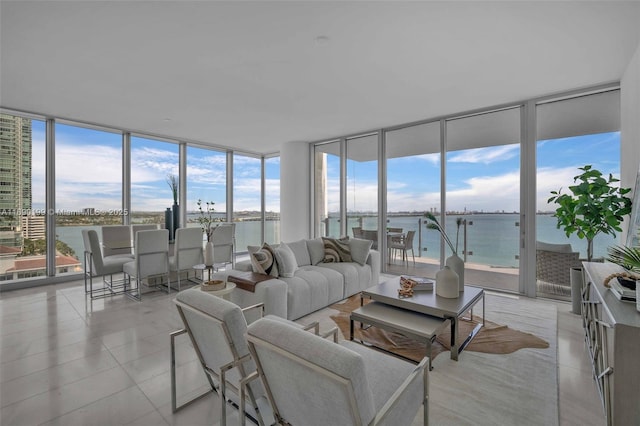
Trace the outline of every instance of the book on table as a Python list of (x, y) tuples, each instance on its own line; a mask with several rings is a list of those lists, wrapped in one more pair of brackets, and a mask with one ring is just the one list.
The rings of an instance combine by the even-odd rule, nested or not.
[(614, 296), (619, 300), (623, 301), (634, 302), (636, 301), (636, 294), (635, 290), (631, 290), (620, 285), (616, 279), (614, 279), (609, 282), (610, 287), (609, 287)]
[(400, 275), (400, 286), (406, 286), (411, 288), (415, 291), (426, 291), (433, 290), (434, 286), (434, 280), (428, 278), (416, 276), (404, 275)]

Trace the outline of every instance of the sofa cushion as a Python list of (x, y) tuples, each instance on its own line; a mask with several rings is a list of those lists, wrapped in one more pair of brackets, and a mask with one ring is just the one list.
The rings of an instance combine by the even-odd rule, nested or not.
[(369, 256), (369, 252), (372, 246), (373, 241), (364, 239), (352, 238), (349, 242), (352, 260), (357, 263), (364, 266)]
[(286, 243), (293, 252), (295, 256), (298, 267), (302, 266), (311, 265), (311, 260), (308, 249), (306, 240), (302, 239), (302, 240)]
[(274, 250), (278, 268), (278, 272), (281, 277), (293, 277), (295, 272), (298, 267), (297, 261), (294, 253), (290, 247), (283, 242)]
[(321, 238), (315, 238), (317, 239), (308, 240), (306, 241), (309, 254), (310, 258), (311, 265), (316, 265), (324, 260), (324, 246), (323, 242)]
[(253, 271), (259, 273), (270, 275), (277, 278), (279, 276), (277, 263), (275, 257), (274, 249), (265, 242), (260, 249), (250, 255), (251, 262)]
[(352, 259), (348, 237), (341, 239), (322, 237), (324, 248), (324, 255), (323, 262), (327, 263), (352, 262)]

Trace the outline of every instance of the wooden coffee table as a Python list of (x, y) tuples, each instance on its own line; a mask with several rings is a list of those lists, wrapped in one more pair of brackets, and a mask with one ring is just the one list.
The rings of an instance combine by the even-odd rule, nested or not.
[[(381, 303), (393, 306), (401, 309), (451, 321), (451, 359), (457, 361), (459, 355), (478, 332), (485, 323), (485, 304), (484, 289), (466, 285), (458, 298), (444, 298), (436, 295), (435, 289), (431, 291), (415, 291), (413, 297), (403, 298), (398, 298), (399, 277), (362, 291), (361, 295), (362, 299), (369, 298)], [(483, 315), (482, 323), (478, 323), (462, 343), (458, 344), (459, 324), (460, 318), (468, 312), (473, 320), (473, 307), (482, 299)]]

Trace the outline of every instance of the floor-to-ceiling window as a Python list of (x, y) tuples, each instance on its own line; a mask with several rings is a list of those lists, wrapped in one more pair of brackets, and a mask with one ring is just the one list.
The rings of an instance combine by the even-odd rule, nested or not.
[(278, 243), (280, 240), (280, 156), (265, 158), (264, 162), (265, 172), (265, 226), (265, 241), (269, 243)]
[(77, 264), (69, 266), (66, 271), (57, 268), (57, 273), (79, 271), (82, 263), (84, 248), (81, 229), (97, 229), (99, 234), (100, 225), (123, 224), (122, 195), (122, 134), (119, 133), (57, 122), (55, 126), (55, 186), (56, 262), (67, 262), (70, 257), (78, 259)]
[(354, 235), (353, 228), (363, 230), (360, 236), (373, 241), (373, 246), (377, 248), (378, 240), (377, 232), (378, 224), (378, 161), (377, 148), (378, 134), (346, 138), (346, 212), (347, 218), (346, 235)]
[[(619, 90), (611, 90), (604, 92), (543, 102), (539, 103), (536, 109), (537, 116), (536, 171), (537, 192), (536, 203), (536, 240), (542, 243), (561, 245), (569, 243), (571, 251), (580, 253), (578, 259), (586, 259), (587, 241), (574, 234), (567, 237), (563, 229), (557, 227), (557, 219), (553, 214), (558, 205), (548, 202), (552, 191), (559, 191), (569, 193), (567, 188), (575, 183), (573, 178), (582, 173), (579, 168), (589, 165), (598, 170), (606, 177), (610, 174), (616, 177), (620, 177), (620, 133)], [(571, 293), (568, 273), (551, 276), (536, 277), (536, 291), (539, 296), (560, 298), (569, 298)], [(616, 244), (616, 236), (600, 234), (594, 238), (594, 258), (603, 258), (606, 254), (607, 247)], [(536, 260), (542, 271), (546, 269), (541, 263), (547, 259), (553, 261), (552, 254), (542, 253)], [(562, 249), (546, 245), (547, 249)]]
[(248, 245), (260, 245), (262, 242), (261, 184), (261, 159), (244, 155), (234, 154), (233, 159), (233, 220), (236, 224), (236, 243), (237, 251), (244, 251)]
[(226, 190), (227, 180), (226, 169), (227, 161), (225, 152), (218, 151), (188, 146), (187, 151), (187, 204), (186, 208), (187, 214), (186, 227), (200, 226), (198, 219), (200, 215), (198, 201), (201, 202), (202, 210), (206, 212), (206, 203), (213, 203), (213, 216), (221, 221), (226, 221)]
[(439, 268), (440, 252), (440, 237), (433, 233), (427, 232), (423, 216), (426, 211), (436, 213), (440, 211), (441, 196), (440, 133), (440, 123), (436, 121), (388, 131), (385, 135), (386, 169), (386, 194), (387, 216), (386, 230), (390, 230), (387, 242), (394, 243), (394, 234), (401, 234), (402, 239), (411, 236), (411, 244), (407, 244), (405, 249), (412, 262), (403, 262), (396, 249), (386, 251), (387, 271), (400, 273), (405, 272), (409, 266), (413, 266), (413, 258), (416, 258), (415, 268), (426, 275), (432, 275), (432, 271)]
[(321, 236), (339, 237), (341, 233), (340, 220), (340, 183), (341, 179), (340, 164), (340, 140), (319, 144), (314, 146), (314, 177), (314, 224), (315, 234)]
[(130, 220), (132, 224), (157, 224), (160, 228), (165, 228), (167, 219), (174, 217), (168, 214), (173, 210), (174, 200), (172, 190), (169, 184), (170, 178), (179, 176), (179, 144), (147, 138), (139, 136), (131, 136), (131, 205)]
[[(464, 259), (466, 264), (465, 281), (487, 287), (513, 291), (519, 291), (520, 221), (520, 166), (521, 110), (519, 106), (505, 109), (446, 120), (446, 198), (445, 218), (446, 230), (460, 257)], [(445, 256), (450, 256), (451, 250), (445, 245)]]
[[(45, 199), (45, 125), (44, 121), (3, 113), (0, 117), (0, 246), (3, 246), (3, 253), (0, 257), (0, 282), (46, 275), (46, 222)], [(78, 266), (77, 259), (81, 254), (60, 247), (65, 254), (66, 263), (62, 258), (58, 263), (61, 271)]]

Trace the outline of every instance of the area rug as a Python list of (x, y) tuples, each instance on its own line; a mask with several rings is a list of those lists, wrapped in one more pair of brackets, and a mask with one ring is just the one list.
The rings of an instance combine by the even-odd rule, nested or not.
[[(548, 302), (491, 293), (486, 295), (486, 318), (493, 323), (507, 326), (511, 329), (536, 336), (548, 344), (547, 348), (526, 347), (507, 354), (487, 353), (466, 350), (460, 354), (458, 362), (454, 361), (446, 354), (433, 359), (433, 369), (429, 374), (429, 420), (430, 425), (481, 426), (513, 425), (526, 426), (553, 426), (559, 424), (557, 358), (557, 306)], [(297, 320), (303, 323), (319, 321), (322, 332), (336, 325), (330, 317), (342, 313), (329, 307)], [(411, 426), (422, 425), (420, 411)], [(339, 333), (343, 339), (348, 337), (348, 330), (346, 334)]]
[[(549, 348), (549, 343), (532, 334), (513, 329), (506, 325), (502, 325), (486, 320), (484, 325), (465, 349), (469, 351), (500, 354), (508, 354), (523, 348)], [(425, 345), (395, 332), (389, 332), (376, 327), (361, 328), (356, 326), (354, 330), (354, 338), (418, 362), (426, 355)], [(344, 301), (331, 305), (329, 309), (335, 309), (338, 313), (329, 317), (337, 324), (343, 336), (349, 336), (350, 323), (349, 318), (351, 312), (361, 306), (361, 300), (359, 295), (354, 295)], [(434, 359), (441, 353), (448, 352), (450, 348), (451, 334), (449, 326), (437, 339), (432, 346), (432, 355)], [(477, 324), (482, 321), (480, 315), (474, 315), (473, 320), (464, 317), (459, 323), (459, 343), (462, 343)], [(365, 304), (371, 299), (364, 299)]]

